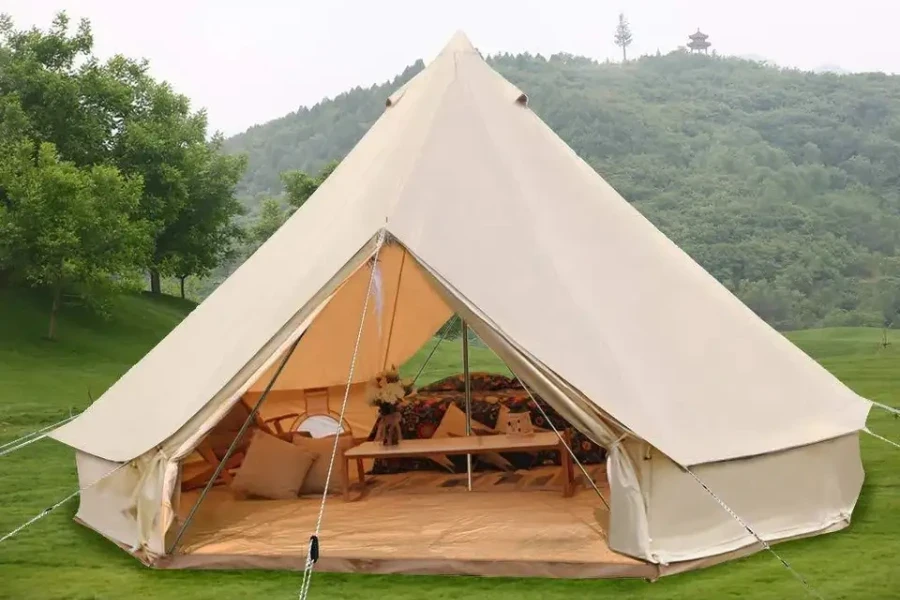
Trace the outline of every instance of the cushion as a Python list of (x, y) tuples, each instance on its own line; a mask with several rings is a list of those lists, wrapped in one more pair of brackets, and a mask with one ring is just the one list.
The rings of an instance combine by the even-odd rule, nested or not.
[(256, 430), (252, 437), (245, 457), (231, 485), (232, 489), (239, 494), (254, 497), (272, 499), (287, 499), (296, 497), (316, 457), (312, 453), (260, 430)]
[[(456, 419), (455, 431), (465, 431), (464, 394), (456, 391), (424, 391), (420, 389), (419, 393), (402, 401), (398, 407), (402, 414), (403, 439), (426, 439), (434, 436), (448, 410), (454, 403), (459, 410), (452, 413), (447, 426)], [(474, 392), (472, 400), (472, 420), (477, 432), (479, 427), (504, 433), (501, 411), (529, 411), (536, 431), (551, 431), (550, 425), (541, 411), (521, 385), (513, 380), (513, 388), (488, 393)], [(447, 461), (452, 461), (455, 471), (465, 470), (465, 457), (434, 457), (430, 460), (423, 457), (376, 459), (370, 472), (374, 475), (451, 468)], [(517, 469), (528, 469), (541, 464), (559, 464), (558, 452), (550, 450), (534, 452), (506, 452), (501, 455)], [(605, 450), (577, 431), (573, 430), (572, 448), (581, 464), (602, 464), (605, 460)], [(571, 427), (555, 411), (538, 396), (537, 401), (558, 428)], [(448, 382), (460, 380), (456, 375), (442, 381)], [(374, 425), (368, 439), (374, 439), (375, 431)]]
[[(300, 448), (317, 456), (304, 480), (299, 494), (322, 494), (325, 489), (325, 485), (334, 444), (334, 435), (320, 438), (309, 438), (298, 436), (293, 437), (293, 444)], [(341, 491), (341, 457), (342, 453), (353, 446), (352, 436), (343, 433), (339, 436), (338, 449), (338, 454), (335, 458), (334, 465), (329, 484), (329, 493)]]

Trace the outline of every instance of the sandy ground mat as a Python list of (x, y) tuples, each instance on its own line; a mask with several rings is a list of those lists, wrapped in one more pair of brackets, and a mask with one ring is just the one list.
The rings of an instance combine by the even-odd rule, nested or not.
[[(337, 571), (428, 573), (568, 577), (649, 577), (656, 573), (654, 567), (611, 551), (605, 541), (607, 514), (595, 491), (582, 485), (571, 499), (559, 495), (559, 468), (541, 468), (525, 472), (476, 474), (472, 492), (466, 491), (465, 476), (429, 472), (372, 477), (363, 500), (346, 503), (338, 495), (329, 497), (320, 537), (321, 558), (317, 569)], [(267, 568), (302, 569), (310, 533), (314, 530), (320, 499), (303, 497), (295, 500), (238, 500), (226, 489), (214, 489), (203, 503), (177, 556), (163, 565), (175, 568)], [(182, 500), (183, 510), (188, 510), (196, 496), (188, 493)]]

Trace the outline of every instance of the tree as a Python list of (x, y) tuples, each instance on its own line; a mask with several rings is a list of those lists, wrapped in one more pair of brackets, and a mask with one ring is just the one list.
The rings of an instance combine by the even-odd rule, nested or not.
[(182, 210), (157, 241), (158, 246), (167, 247), (172, 271), (180, 280), (181, 297), (184, 298), (184, 281), (189, 275), (205, 276), (214, 268), (235, 256), (239, 244), (243, 239), (244, 233), (234, 219), (246, 212), (234, 195), (234, 190), (246, 167), (246, 158), (242, 155), (226, 155), (221, 153), (222, 137), (217, 135), (207, 144), (193, 146), (185, 163), (187, 192), (187, 202)]
[(260, 205), (259, 213), (250, 230), (250, 240), (255, 250), (262, 244), (282, 226), (286, 219), (286, 214), (279, 201), (275, 198), (265, 198)]
[[(65, 13), (58, 13), (49, 29), (14, 30), (11, 18), (0, 16), (0, 155), (5, 175), (0, 187), (0, 211), (8, 238), (0, 242), (0, 281), (25, 281), (54, 288), (54, 316), (63, 287), (84, 294), (94, 282), (138, 271), (149, 272), (152, 292), (160, 292), (160, 277), (174, 275), (184, 281), (189, 275), (205, 275), (237, 254), (243, 233), (236, 220), (244, 210), (233, 194), (246, 166), (245, 157), (224, 153), (221, 135), (208, 140), (205, 112), (192, 110), (187, 98), (149, 76), (147, 63), (116, 56), (102, 63), (92, 55), (93, 38), (89, 22), (83, 19), (73, 33)], [(87, 229), (92, 225), (106, 227), (113, 223), (112, 214), (128, 214), (134, 228), (149, 236), (150, 246), (129, 255), (140, 262), (129, 265), (119, 259), (129, 254), (115, 251), (116, 244), (108, 244), (109, 250), (82, 256), (57, 240), (61, 253), (77, 257), (61, 259), (66, 269), (54, 276), (47, 237), (30, 228), (28, 218), (56, 202), (61, 222), (48, 228), (68, 240), (92, 240), (103, 236)], [(109, 202), (109, 211), (92, 221), (77, 212), (99, 202)], [(99, 186), (116, 178), (127, 184), (128, 193), (111, 188), (106, 198)], [(140, 201), (137, 210), (126, 209), (123, 198), (136, 190)], [(130, 227), (115, 227), (128, 242)], [(61, 197), (49, 197), (57, 183)], [(36, 263), (51, 265), (37, 270)]]
[(136, 218), (141, 192), (140, 180), (124, 178), (114, 166), (77, 167), (74, 163), (61, 161), (54, 146), (45, 142), (36, 149), (30, 140), (22, 140), (3, 156), (0, 162), (0, 185), (5, 191), (6, 201), (0, 212), (0, 253), (29, 284), (49, 288), (53, 294), (47, 338), (55, 339), (58, 313), (63, 292), (68, 288), (98, 285), (107, 286), (114, 285), (114, 277), (128, 271), (144, 260), (149, 247), (148, 230), (145, 223)]
[(93, 38), (89, 21), (82, 20), (73, 35), (69, 34), (69, 20), (65, 13), (59, 13), (46, 33), (36, 28), (17, 32), (8, 16), (0, 22), (0, 95), (16, 95), (29, 122), (29, 136), (36, 141), (53, 143), (60, 158), (80, 166), (100, 163), (109, 160), (112, 141), (119, 131), (123, 120), (132, 107), (132, 81), (146, 70), (146, 64), (115, 57), (106, 65), (100, 64), (91, 54)]
[[(2, 173), (14, 173), (13, 169), (19, 168), (12, 161), (21, 150), (22, 146), (27, 141), (28, 121), (15, 95), (0, 96), (0, 237), (2, 237), (2, 225), (8, 217), (8, 211), (12, 210), (12, 200), (8, 187), (10, 185), (9, 176), (3, 178)], [(13, 265), (9, 246), (0, 242), (0, 286), (4, 285), (11, 276)]]
[(633, 39), (629, 24), (623, 13), (620, 13), (615, 35), (614, 40), (616, 45), (622, 47), (623, 62), (627, 62), (627, 47), (631, 45)]
[(151, 293), (161, 293), (160, 276), (174, 275), (179, 264), (178, 247), (183, 241), (179, 238), (190, 230), (185, 223), (178, 223), (188, 205), (191, 186), (191, 161), (199, 146), (206, 146), (206, 117), (203, 112), (191, 113), (189, 99), (174, 92), (168, 84), (156, 82), (145, 75), (136, 80), (135, 95), (135, 109), (123, 123), (114, 151), (115, 161), (125, 173), (142, 177), (144, 185), (141, 201), (141, 218), (150, 224), (153, 237), (153, 247), (146, 267), (150, 273)]
[(339, 165), (339, 161), (331, 161), (324, 166), (316, 176), (311, 176), (302, 171), (296, 170), (283, 172), (281, 175), (282, 182), (286, 193), (289, 205), (295, 209), (299, 209), (316, 191)]

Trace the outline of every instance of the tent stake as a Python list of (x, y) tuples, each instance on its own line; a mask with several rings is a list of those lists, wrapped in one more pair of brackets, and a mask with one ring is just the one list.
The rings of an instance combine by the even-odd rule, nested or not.
[[(465, 402), (466, 430), (466, 436), (471, 436), (472, 432), (471, 421), (471, 413), (472, 409), (471, 402), (471, 385), (469, 367), (469, 361), (468, 328), (467, 321), (461, 319), (462, 343), (462, 351), (464, 378)], [(472, 492), (472, 455), (467, 453), (467, 490)]]
[(179, 529), (167, 553), (172, 554), (180, 541), (202, 502), (217, 480), (249, 427), (250, 423), (254, 421), (259, 410), (305, 333), (303, 333), (292, 344), (258, 400), (227, 450), (223, 458), (217, 466), (212, 476), (193, 505), (185, 521)]

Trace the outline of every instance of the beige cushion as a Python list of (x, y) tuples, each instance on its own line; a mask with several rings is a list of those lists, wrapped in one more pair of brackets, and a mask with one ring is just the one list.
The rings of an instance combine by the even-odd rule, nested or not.
[[(451, 403), (446, 412), (432, 438), (461, 437), (466, 436), (466, 415), (455, 403)], [(503, 470), (513, 470), (513, 465), (498, 453), (481, 453), (477, 456), (485, 462)], [(471, 423), (473, 435), (482, 435), (495, 433), (492, 429), (473, 419)]]
[(495, 429), (500, 433), (506, 433), (507, 424), (508, 420), (508, 416), (510, 412), (507, 406), (501, 404), (499, 409), (496, 427)]
[[(498, 415), (497, 425), (495, 430), (499, 433), (507, 433), (507, 428), (508, 416), (510, 412), (509, 408), (501, 404)], [(551, 429), (541, 428), (533, 425), (534, 432), (541, 432), (554, 431)]]
[[(319, 438), (308, 438), (296, 436), (293, 439), (293, 444), (307, 452), (315, 454), (316, 458), (306, 477), (300, 490), (300, 494), (323, 494), (334, 444), (334, 436)], [(329, 492), (333, 493), (341, 491), (341, 472), (342, 464), (341, 459), (343, 452), (353, 446), (353, 437), (345, 433), (339, 436), (338, 453), (336, 457), (329, 485)]]
[(299, 447), (259, 430), (255, 430), (246, 455), (231, 485), (232, 489), (240, 495), (271, 499), (287, 499), (296, 497), (315, 459), (315, 455)]

